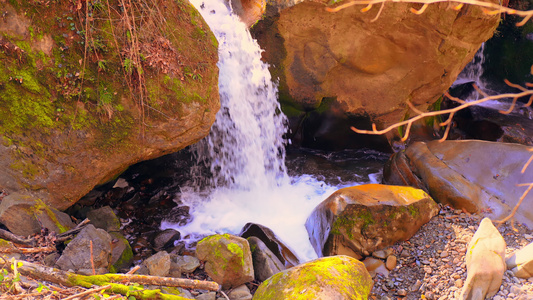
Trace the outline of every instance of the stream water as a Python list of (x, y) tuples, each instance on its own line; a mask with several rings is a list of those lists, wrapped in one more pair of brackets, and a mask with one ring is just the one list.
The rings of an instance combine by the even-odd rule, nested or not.
[[(182, 226), (168, 222), (162, 222), (162, 229), (173, 228), (181, 232), (182, 237), (194, 241), (206, 235), (217, 233), (239, 233), (245, 223), (252, 222), (270, 227), (303, 262), (317, 257), (310, 244), (304, 224), (314, 207), (339, 188), (367, 182), (377, 182), (379, 175), (375, 173), (381, 168), (384, 156), (376, 152), (369, 152), (370, 161), (379, 161), (379, 164), (366, 164), (364, 151), (356, 153), (340, 152), (335, 154), (310, 151), (291, 153), (290, 165), (292, 169), (287, 172), (284, 134), (286, 130), (286, 118), (281, 112), (277, 98), (277, 88), (271, 77), (266, 64), (261, 61), (261, 50), (243, 23), (232, 13), (223, 0), (204, 1), (192, 0), (192, 4), (198, 9), (214, 33), (219, 43), (219, 87), (221, 107), (209, 136), (191, 148), (198, 163), (191, 170), (192, 180), (182, 188), (178, 196), (180, 203), (190, 207), (192, 221)], [(330, 173), (311, 166), (325, 163), (337, 172)]]

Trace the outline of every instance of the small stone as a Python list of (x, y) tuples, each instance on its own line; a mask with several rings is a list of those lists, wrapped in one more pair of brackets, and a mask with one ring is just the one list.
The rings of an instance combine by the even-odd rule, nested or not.
[(493, 300), (505, 300), (505, 298), (501, 296), (497, 295), (493, 297)]
[(449, 253), (446, 251), (442, 251), (440, 255), (441, 258), (445, 258), (449, 256)]
[(387, 258), (385, 266), (386, 265), (387, 270), (392, 270), (396, 267), (397, 263), (397, 259), (396, 256), (392, 255), (389, 255)]
[(252, 298), (250, 291), (246, 285), (242, 285), (240, 286), (235, 288), (228, 293), (228, 296), (230, 300), (251, 300)]
[(520, 294), (521, 292), (521, 288), (519, 286), (513, 285), (512, 287), (511, 285), (510, 292), (511, 293), (512, 293), (516, 295)]
[(422, 260), (421, 263), (425, 265), (429, 265), (430, 263), (430, 261), (426, 259)]
[(463, 280), (461, 279), (457, 279), (456, 281), (455, 279), (454, 286), (458, 288), (462, 288), (463, 286)]
[(379, 259), (386, 259), (387, 255), (387, 253), (383, 250), (377, 250), (372, 253), (372, 256)]
[(529, 239), (533, 239), (533, 235), (528, 234), (524, 234), (524, 238)]
[(415, 292), (419, 290), (422, 284), (423, 283), (419, 280), (417, 280), (410, 288), (411, 292)]
[(407, 291), (404, 289), (400, 289), (401, 290), (398, 290), (397, 294), (399, 295), (397, 296), (405, 297), (407, 295)]
[(426, 268), (423, 268), (425, 273), (428, 274), (432, 274), (433, 271), (432, 268), (428, 267), (424, 267)]
[(187, 256), (177, 256), (176, 259), (176, 263), (182, 273), (191, 273), (195, 271), (200, 265), (200, 261), (195, 257), (185, 255)]

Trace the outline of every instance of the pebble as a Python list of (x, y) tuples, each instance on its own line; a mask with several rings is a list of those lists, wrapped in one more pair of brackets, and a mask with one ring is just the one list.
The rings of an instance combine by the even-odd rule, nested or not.
[(405, 297), (407, 295), (407, 291), (403, 289), (399, 289), (401, 290), (398, 290), (397, 294), (399, 295), (397, 296)]
[[(409, 241), (399, 243), (390, 247), (396, 254), (397, 266), (390, 271), (389, 278), (377, 277), (370, 299), (422, 299), (434, 300), (457, 299), (463, 289), (467, 275), (465, 257), (467, 246), (478, 227), (481, 218), (474, 215), (468, 215), (461, 212), (459, 216), (448, 208), (444, 207), (440, 209), (448, 213), (442, 213), (423, 226)], [(533, 278), (526, 280), (518, 280), (511, 271), (507, 271), (504, 276), (500, 290), (492, 299), (499, 300), (533, 300)], [(499, 229), (507, 244), (506, 253), (511, 253), (531, 242), (533, 233), (528, 231), (530, 236), (526, 236), (523, 229), (519, 232), (512, 231), (510, 224), (503, 224)], [(390, 279), (394, 280), (394, 285), (386, 284)], [(406, 292), (405, 298), (400, 294), (400, 289)], [(389, 298), (381, 298), (385, 296)]]
[(396, 267), (397, 263), (397, 259), (396, 256), (392, 255), (389, 255), (387, 258), (385, 265), (388, 270), (392, 270)]
[(456, 281), (455, 279), (454, 286), (458, 288), (462, 288), (463, 286), (463, 280), (461, 279), (457, 279)]

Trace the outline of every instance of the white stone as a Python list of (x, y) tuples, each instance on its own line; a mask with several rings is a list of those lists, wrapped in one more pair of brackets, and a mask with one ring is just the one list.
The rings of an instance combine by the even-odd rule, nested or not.
[(531, 243), (516, 252), (506, 260), (507, 269), (511, 270), (516, 277), (524, 278), (528, 278), (533, 277), (533, 243)]

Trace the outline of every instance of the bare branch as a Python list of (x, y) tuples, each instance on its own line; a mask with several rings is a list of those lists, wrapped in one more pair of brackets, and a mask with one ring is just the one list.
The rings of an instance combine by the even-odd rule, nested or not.
[[(464, 4), (474, 5), (482, 8), (484, 13), (490, 15), (494, 15), (504, 13), (511, 15), (516, 15), (523, 18), (523, 20), (515, 25), (518, 26), (523, 26), (533, 15), (533, 10), (523, 11), (510, 8), (497, 4), (489, 2), (476, 0), (458, 0), (456, 1), (452, 1), (459, 4), (451, 8), (457, 10), (461, 9)], [(417, 14), (421, 14), (425, 11), (429, 4), (444, 2), (451, 2), (448, 0), (353, 0), (335, 7), (326, 7), (326, 11), (331, 12), (337, 12), (355, 5), (368, 5), (360, 11), (364, 12), (368, 11), (375, 4), (388, 2), (399, 3), (418, 3), (423, 4), (422, 8), (418, 10), (411, 8), (411, 12)]]
[[(386, 128), (378, 131), (375, 124), (372, 125), (373, 129), (371, 130), (364, 130), (351, 127), (354, 132), (362, 134), (366, 134), (381, 135), (401, 126), (411, 124), (421, 119), (428, 117), (434, 116), (454, 113), (465, 108), (476, 105), (480, 104), (489, 100), (495, 100), (509, 98), (519, 98), (524, 96), (533, 95), (533, 90), (528, 90), (518, 93), (508, 93), (496, 95), (487, 96), (481, 99), (469, 102), (465, 102), (457, 107), (443, 110), (440, 111), (426, 112), (404, 121), (393, 124)], [(447, 97), (449, 95), (446, 93)]]

